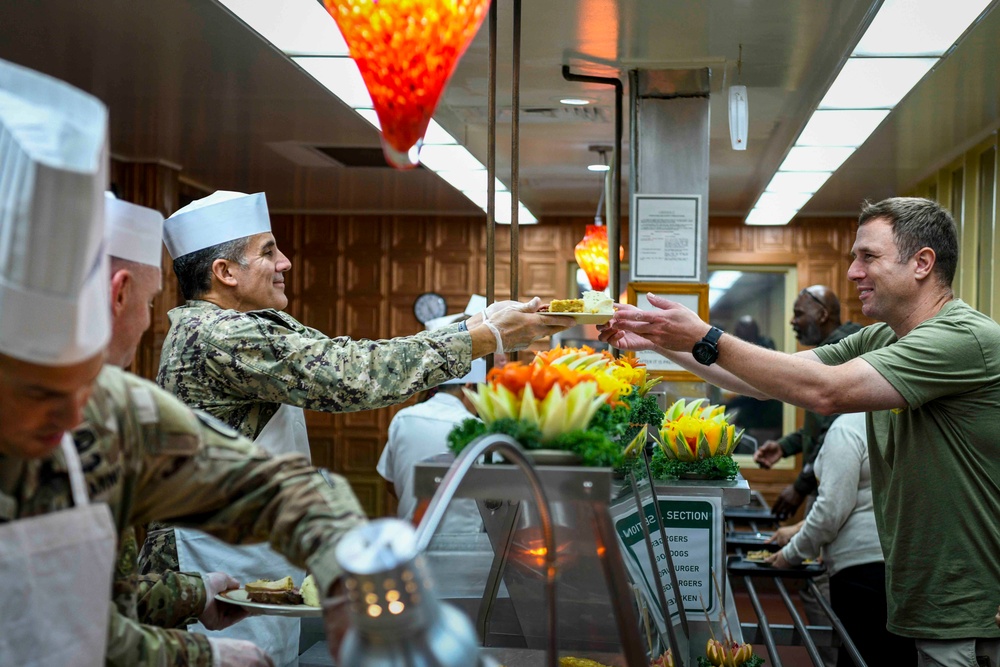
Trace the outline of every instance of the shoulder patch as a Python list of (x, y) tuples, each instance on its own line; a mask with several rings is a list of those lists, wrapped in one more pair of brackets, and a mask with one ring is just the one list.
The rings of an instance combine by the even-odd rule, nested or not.
[(204, 411), (195, 409), (193, 412), (201, 423), (218, 434), (230, 439), (237, 439), (241, 436), (237, 431), (225, 423)]
[(146, 387), (133, 385), (128, 388), (130, 398), (134, 407), (136, 416), (140, 424), (145, 426), (159, 423), (159, 411), (155, 400), (151, 391)]

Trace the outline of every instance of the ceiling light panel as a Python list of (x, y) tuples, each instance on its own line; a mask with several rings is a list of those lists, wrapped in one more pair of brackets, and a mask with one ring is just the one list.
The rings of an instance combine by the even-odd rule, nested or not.
[(836, 171), (841, 165), (855, 150), (850, 147), (831, 147), (793, 146), (779, 168), (779, 172), (798, 171)]
[(315, 0), (283, 0), (279, 3), (274, 0), (218, 0), (222, 4), (263, 37), (284, 53), (291, 55), (326, 55), (349, 56), (349, 50), (338, 27), (321, 4)]
[(783, 193), (816, 193), (833, 173), (831, 172), (783, 172), (779, 171), (772, 178), (765, 191)]
[(847, 62), (820, 103), (819, 109), (892, 109), (937, 62), (938, 58), (851, 58)]
[(885, 0), (874, 19), (852, 54), (856, 56), (940, 56), (946, 53), (990, 4), (990, 0)]
[(843, 146), (855, 148), (862, 145), (888, 114), (890, 110), (869, 110), (819, 110), (815, 111), (796, 142), (797, 146)]
[(356, 109), (367, 108), (373, 108), (373, 103), (355, 62), (351, 58), (343, 57), (293, 57), (292, 59), (332, 93), (349, 106)]

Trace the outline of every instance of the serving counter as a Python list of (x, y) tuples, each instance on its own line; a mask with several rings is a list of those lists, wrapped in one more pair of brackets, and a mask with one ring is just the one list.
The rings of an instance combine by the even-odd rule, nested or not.
[[(725, 575), (724, 508), (743, 506), (751, 500), (749, 486), (743, 478), (730, 482), (687, 480), (656, 484), (652, 492), (645, 481), (639, 481), (639, 503), (629, 481), (616, 478), (610, 469), (569, 466), (535, 466), (548, 498), (555, 529), (558, 581), (557, 587), (558, 643), (561, 654), (586, 657), (618, 655), (606, 664), (647, 666), (651, 655), (660, 655), (670, 645), (656, 587), (662, 586), (686, 664), (693, 665), (713, 631), (705, 617), (707, 611), (716, 634), (725, 622), (734, 638), (740, 639), (739, 624)], [(473, 619), (485, 646), (543, 652), (546, 637), (543, 562), (544, 551), (537, 512), (529, 484), (514, 465), (475, 465), (459, 484), (455, 496), (477, 499), (486, 529), (484, 535), (438, 536), (426, 554), (437, 577), (438, 595), (462, 609)], [(446, 476), (451, 458), (446, 455), (416, 465), (414, 481), (417, 499), (431, 498)], [(674, 589), (666, 574), (662, 547), (664, 534), (682, 576), (678, 581), (684, 611), (677, 611)], [(652, 501), (654, 490), (666, 529), (660, 533)], [(654, 559), (661, 578), (651, 574)]]

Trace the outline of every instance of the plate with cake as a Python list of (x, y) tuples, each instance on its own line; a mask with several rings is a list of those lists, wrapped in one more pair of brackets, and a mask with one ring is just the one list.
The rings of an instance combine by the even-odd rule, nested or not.
[(301, 587), (295, 587), (291, 575), (279, 580), (259, 580), (247, 583), (243, 588), (224, 591), (216, 595), (217, 600), (249, 608), (259, 614), (292, 617), (320, 617), (322, 613), (317, 587), (311, 575), (304, 579)]
[(546, 312), (550, 315), (564, 316), (573, 318), (579, 324), (603, 324), (609, 321), (614, 312), (614, 301), (603, 292), (593, 291), (586, 291), (580, 299), (561, 299), (553, 300), (548, 304)]

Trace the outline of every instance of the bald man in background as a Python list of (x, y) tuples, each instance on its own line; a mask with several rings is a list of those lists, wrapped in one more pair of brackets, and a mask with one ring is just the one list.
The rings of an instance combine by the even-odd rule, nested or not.
[[(802, 428), (777, 440), (768, 440), (755, 452), (754, 461), (763, 468), (769, 468), (782, 458), (803, 453), (802, 469), (796, 480), (781, 491), (772, 509), (776, 517), (784, 519), (794, 514), (805, 498), (815, 493), (817, 484), (813, 466), (827, 431), (838, 415), (834, 414), (826, 416), (806, 410)], [(835, 343), (860, 330), (861, 326), (852, 322), (841, 323), (841, 307), (839, 299), (831, 288), (818, 284), (803, 288), (793, 305), (793, 317), (791, 323), (799, 343), (804, 346), (819, 347)]]

